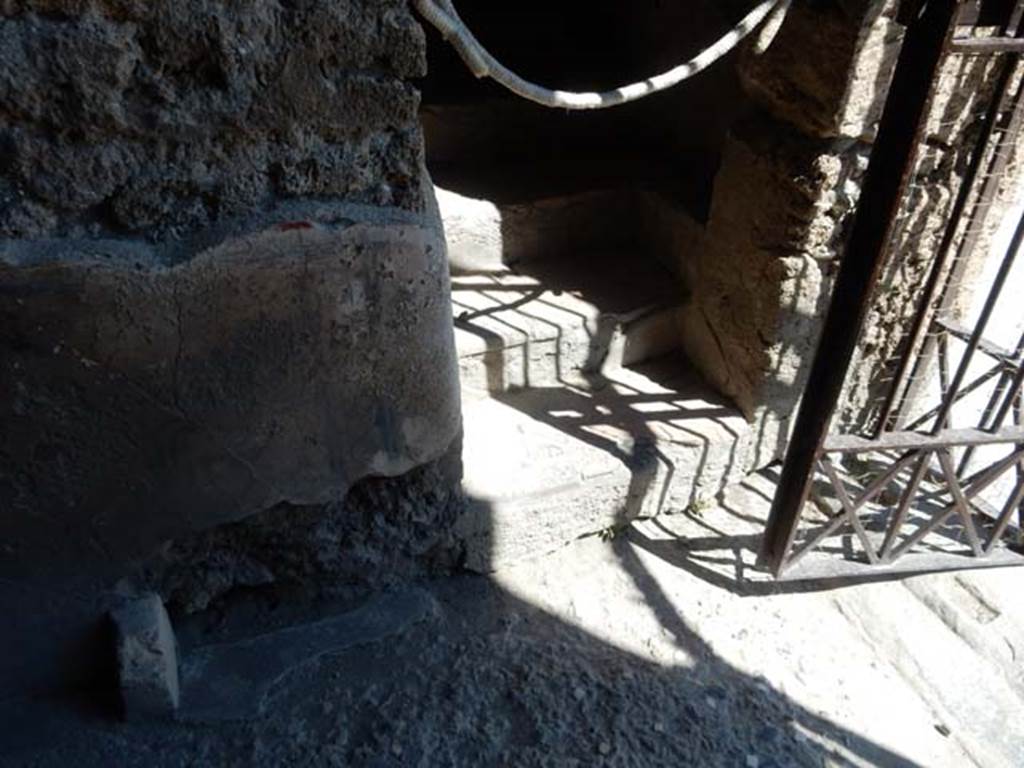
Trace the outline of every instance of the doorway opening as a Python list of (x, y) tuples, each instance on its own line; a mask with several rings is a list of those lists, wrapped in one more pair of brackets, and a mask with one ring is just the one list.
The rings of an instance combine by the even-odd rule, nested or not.
[[(747, 472), (749, 424), (733, 403), (705, 381), (682, 354), (684, 313), (696, 286), (693, 260), (703, 245), (715, 177), (728, 129), (749, 107), (730, 57), (675, 89), (632, 104), (593, 112), (562, 112), (526, 102), (492, 82), (476, 80), (440, 35), (428, 30), (428, 64), (421, 111), (429, 170), (436, 188), (452, 266), (452, 298), (464, 402), (467, 485), (484, 498), (498, 486), (517, 500), (545, 498), (539, 515), (558, 515), (561, 533), (591, 533), (641, 515), (684, 509)], [(642, 79), (688, 59), (730, 30), (750, 3), (597, 0), (586, 7), (530, 1), (513, 4), (461, 0), (457, 9), (469, 28), (497, 58), (527, 79), (562, 89), (599, 90)], [(599, 475), (609, 488), (581, 490), (565, 478)], [(604, 507), (595, 513), (594, 494), (605, 494)], [(496, 439), (498, 423), (506, 425), (508, 440)], [(545, 472), (537, 470), (538, 453), (549, 463)]]
[[(557, 324), (565, 343), (552, 362), (556, 380), (598, 372), (605, 363), (631, 365), (679, 347), (678, 311), (694, 287), (689, 258), (700, 248), (724, 136), (747, 105), (734, 68), (726, 61), (668, 93), (610, 110), (576, 113), (552, 110), (521, 100), (492, 82), (476, 80), (449, 46), (432, 32), (428, 49), (430, 75), (423, 84), (422, 117), (429, 169), (437, 188), (453, 263), (457, 312), (477, 318), (485, 310), (511, 324), (506, 312), (477, 294), (476, 286), (499, 283), (514, 296), (519, 322), (545, 326), (519, 329), (521, 338), (537, 342)], [(572, 89), (598, 89), (650, 75), (684, 60), (730, 29), (733, 22), (716, 2), (687, 3), (685, 8), (655, 0), (627, 5), (609, 0), (588, 4), (586, 11), (532, 0), (514, 5), (461, 1), (459, 12), (487, 47), (527, 78)], [(537, 308), (529, 296), (541, 287), (555, 294), (544, 303), (561, 304), (587, 328), (574, 329), (552, 318), (534, 319), (523, 313)], [(546, 375), (539, 369), (510, 371), (508, 380), (487, 379), (488, 392), (537, 385)], [(586, 338), (570, 338), (576, 329)]]

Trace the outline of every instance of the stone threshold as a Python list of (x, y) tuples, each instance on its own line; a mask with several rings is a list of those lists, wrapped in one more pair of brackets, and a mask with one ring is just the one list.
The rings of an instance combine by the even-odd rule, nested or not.
[(754, 432), (739, 412), (691, 371), (682, 356), (674, 353), (646, 363), (593, 376), (589, 383), (563, 383), (502, 392), (489, 397), (467, 386), (464, 392), (464, 488), (469, 500), (457, 529), (467, 544), (467, 567), (484, 573), (550, 553), (585, 535), (612, 535), (632, 520), (708, 506), (723, 488), (742, 479), (752, 469)]

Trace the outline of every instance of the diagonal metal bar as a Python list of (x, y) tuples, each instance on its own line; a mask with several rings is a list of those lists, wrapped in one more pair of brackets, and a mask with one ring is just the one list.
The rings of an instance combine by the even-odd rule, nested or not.
[[(1014, 511), (1018, 509), (1024, 499), (1024, 477), (1018, 475), (1018, 481), (1016, 487), (1004, 507), (985, 545), (985, 555), (991, 554), (999, 540), (1006, 531)], [(1018, 468), (1024, 465), (1020, 464)]]
[[(843, 513), (839, 513), (832, 517), (816, 531), (812, 533), (807, 542), (787, 553), (786, 567), (792, 566), (806, 554), (818, 546), (841, 526), (845, 517)], [(886, 483), (915, 457), (917, 452), (913, 451), (899, 458), (887, 471), (873, 482), (853, 503), (856, 508), (871, 500), (879, 493)]]
[(895, 542), (908, 514), (912, 500), (916, 495), (921, 481), (927, 470), (931, 451), (922, 451), (909, 483), (902, 496), (898, 507), (890, 520), (880, 553), (881, 561), (889, 562)]
[(998, 429), (1003, 423), (1021, 394), (1022, 388), (1024, 385), (1024, 360), (1022, 360), (1013, 378), (1008, 387), (1003, 400), (993, 418), (989, 427), (990, 431)]
[(871, 501), (877, 496), (889, 481), (905, 467), (915, 459), (918, 454), (919, 450), (912, 450), (897, 459), (883, 474), (878, 477), (870, 484), (864, 490), (857, 498), (854, 505), (859, 509), (862, 505)]
[[(1019, 426), (1024, 424), (1024, 393), (1019, 393), (1015, 405), (1015, 423)], [(1022, 533), (1020, 543), (1024, 545), (1024, 499), (1022, 499), (1018, 506), (1018, 526)], [(1024, 462), (1017, 464), (1017, 471), (1018, 483), (1024, 485)], [(1023, 449), (1024, 445), (1018, 444), (1017, 449)]]
[[(995, 366), (981, 374), (975, 379), (961, 388), (957, 394), (957, 402), (968, 396), (986, 384), (993, 378), (1001, 373), (1003, 369), (1003, 365), (995, 365)], [(941, 406), (938, 405), (916, 418), (911, 422), (902, 427), (904, 430), (911, 431), (917, 429), (935, 416), (938, 412)]]
[(956, 281), (958, 273), (967, 262), (977, 242), (978, 232), (971, 225), (958, 247), (954, 247), (959, 222), (966, 213), (970, 222), (982, 220), (989, 210), (1010, 153), (1002, 151), (1005, 145), (1012, 145), (1024, 119), (1024, 82), (1018, 84), (1013, 94), (1008, 93), (1018, 64), (1011, 56), (1001, 64), (992, 99), (981, 123), (977, 145), (984, 148), (995, 138), (1004, 104), (1009, 96), (1014, 108), (1005, 131), (996, 138), (996, 151), (987, 165), (984, 183), (968, 213), (968, 208), (987, 153), (982, 151), (973, 152), (949, 216), (942, 239), (922, 291), (919, 307), (904, 345), (893, 384), (884, 404), (879, 422), (879, 430), (899, 428), (903, 410), (913, 399), (912, 383), (932, 351), (927, 334), (936, 300), (940, 300), (939, 311), (948, 307), (949, 297), (946, 291), (951, 281)]
[[(875, 414), (874, 435), (828, 435), (828, 424), (840, 393), (836, 383), (848, 372), (849, 329), (862, 333), (864, 305), (872, 293), (863, 283), (874, 282), (885, 254), (865, 247), (887, 248), (878, 235), (891, 236), (898, 207), (886, 211), (894, 193), (904, 193), (916, 146), (906, 153), (910, 131), (921, 131), (922, 109), (931, 102), (920, 78), (928, 71), (932, 77), (950, 46), (939, 41), (938, 18), (963, 10), (966, 0), (909, 0), (900, 4), (900, 18), (908, 27), (879, 134), (889, 160), (902, 153), (905, 165), (892, 165), (887, 183), (878, 184), (872, 173), (880, 165), (874, 156), (826, 322), (827, 350), (818, 349), (782, 473), (759, 560), (778, 575), (847, 523), (860, 539), (868, 556), (872, 551), (863, 508), (889, 483), (903, 484), (905, 466), (915, 461), (897, 507), (891, 510), (880, 555), (882, 563), (890, 563), (956, 516), (965, 533), (952, 536), (969, 545), (976, 558), (984, 558), (1005, 534), (1016, 508), (1024, 525), (1024, 436), (1021, 431), (1024, 363), (1020, 355), (991, 345), (984, 335), (998, 298), (1011, 290), (1009, 271), (1024, 241), (1024, 217), (1018, 222), (1008, 249), (998, 255), (997, 272), (973, 328), (959, 327), (948, 315), (983, 227), (973, 225), (985, 218), (1003, 178), (1011, 152), (1001, 151), (1016, 144), (1024, 121), (1024, 80), (1018, 76), (1024, 45), (1012, 54), (993, 59), (992, 75), (995, 88), (967, 157), (969, 166), (942, 232), (942, 241), (930, 267), (910, 332), (901, 339), (900, 371), (887, 386), (883, 409)], [(804, 533), (803, 544), (794, 548), (815, 470), (826, 475), (842, 507), (819, 528)], [(843, 474), (833, 454), (888, 453), (888, 462), (897, 451), (906, 452), (892, 468), (862, 491), (870, 478)], [(954, 429), (956, 405), (983, 388), (988, 404), (976, 429)], [(967, 477), (976, 447), (998, 444), (1015, 447), (1010, 455)], [(995, 509), (980, 494), (1011, 470), (1017, 482), (1004, 508)], [(1006, 24), (1001, 35), (1024, 40), (1024, 0), (999, 0), (1014, 9), (1014, 24)], [(925, 386), (930, 396), (938, 388), (938, 406), (919, 418), (911, 414)], [(893, 103), (908, 104), (902, 132), (892, 129), (888, 119), (899, 114)], [(914, 378), (923, 361), (938, 368), (938, 376)], [(865, 210), (894, 216), (879, 216), (876, 227), (865, 226)], [(940, 490), (926, 502), (920, 490), (926, 485)], [(926, 430), (927, 435), (901, 427), (912, 420)], [(997, 366), (977, 366), (980, 355), (995, 359)], [(847, 327), (832, 322), (845, 309)], [(967, 228), (961, 226), (970, 207)], [(994, 378), (997, 391), (988, 394)], [(912, 522), (915, 530), (903, 539)]]
[(1016, 446), (1015, 451), (999, 461), (984, 468), (967, 477), (962, 484), (968, 488), (969, 496), (977, 495), (970, 491), (980, 485), (983, 491), (1009, 467), (1014, 465), (1016, 459), (1024, 456), (1024, 444)]
[(858, 510), (864, 501), (855, 504), (849, 496), (844, 484), (838, 474), (831, 459), (827, 456), (823, 456), (818, 462), (835, 490), (842, 505), (849, 523), (860, 540), (870, 563), (874, 565), (878, 563), (878, 557), (857, 514)]
[[(852, 498), (841, 480), (833, 462), (826, 456), (819, 461), (819, 466), (834, 488), (844, 509), (830, 518), (810, 535), (808, 540), (788, 553), (785, 566), (790, 567), (839, 529), (845, 521), (849, 521), (862, 544), (870, 562), (874, 564), (887, 564), (906, 551), (906, 547), (901, 547), (893, 557), (893, 550), (921, 482), (929, 472), (929, 458), (935, 451), (921, 449), (908, 452), (900, 457), (856, 498)], [(875, 552), (865, 529), (856, 513), (866, 503), (872, 500), (897, 473), (916, 460), (916, 464), (898, 507), (890, 519), (881, 549)], [(1014, 463), (1012, 456), (970, 477), (967, 481), (978, 485), (962, 495), (965, 502), (991, 484)], [(956, 510), (955, 502), (943, 509), (923, 530), (915, 533), (914, 544), (946, 521)], [(1014, 454), (1018, 459), (1024, 455), (1024, 448)]]
[[(1004, 363), (1014, 370), (1021, 353), (1020, 343), (1012, 349), (1005, 348), (983, 337), (979, 342), (978, 351), (987, 357)], [(948, 317), (940, 317), (935, 319), (934, 323), (953, 337), (965, 343), (970, 340), (971, 330), (952, 319)]]
[(899, 546), (895, 547), (890, 554), (889, 562), (893, 561), (903, 556), (908, 551), (919, 543), (926, 537), (944, 524), (955, 512), (954, 505), (949, 505), (926, 524), (917, 529), (907, 538), (902, 541)]
[[(998, 429), (1003, 423), (1014, 397), (1014, 390), (1015, 372), (1018, 389), (1020, 375), (1024, 368), (1024, 332), (1013, 351), (1009, 351), (1003, 362), (1009, 364), (1003, 370), (980, 418), (978, 424), (979, 428), (993, 430)], [(963, 473), (967, 468), (975, 451), (974, 446), (970, 446), (965, 449), (959, 465), (958, 472)], [(1006, 410), (996, 411), (1006, 393), (1008, 389), (1010, 394)]]
[(937, 450), (941, 448), (956, 447), (967, 445), (988, 445), (1024, 443), (1024, 427), (1016, 426), (1006, 426), (994, 432), (973, 428), (945, 430), (937, 434), (922, 432), (887, 432), (876, 439), (868, 438), (855, 434), (829, 436), (824, 447), (826, 452), (852, 454), (887, 451), (922, 449)]
[[(969, 499), (980, 493), (994, 482), (1010, 468), (1016, 466), (1024, 454), (1024, 449), (1019, 449), (975, 476), (976, 480), (964, 491), (964, 496)], [(894, 560), (904, 554), (945, 522), (956, 511), (955, 504), (950, 504), (934, 516), (927, 524), (923, 525), (896, 547), (892, 549), (889, 561)]]
[(949, 417), (955, 401), (954, 397), (962, 385), (975, 354), (1011, 272), (1024, 239), (1024, 214), (1019, 220), (1006, 253), (1000, 264), (978, 318), (975, 322), (971, 337), (959, 361), (953, 378), (948, 387), (934, 425), (932, 429), (933, 433), (939, 433), (948, 423)]
[(843, 523), (846, 519), (845, 512), (840, 512), (829, 519), (829, 521), (813, 532), (805, 543), (791, 550), (784, 561), (784, 568), (791, 567), (801, 560), (806, 554), (815, 549), (827, 538), (833, 534)]
[(975, 526), (970, 504), (964, 494), (957, 477), (950, 448), (938, 453), (938, 458), (954, 501), (955, 510), (962, 520), (970, 546), (975, 556), (983, 556), (984, 552)]

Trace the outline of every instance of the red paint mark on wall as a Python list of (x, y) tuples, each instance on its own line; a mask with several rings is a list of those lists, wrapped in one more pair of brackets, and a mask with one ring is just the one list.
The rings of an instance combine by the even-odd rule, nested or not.
[(308, 221), (298, 221), (294, 222), (287, 222), (279, 224), (278, 227), (280, 231), (284, 231), (305, 230), (312, 229), (314, 225)]

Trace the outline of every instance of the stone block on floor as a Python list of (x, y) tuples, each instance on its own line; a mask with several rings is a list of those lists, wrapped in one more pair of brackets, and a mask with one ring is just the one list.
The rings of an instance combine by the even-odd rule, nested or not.
[(168, 615), (159, 596), (151, 594), (132, 600), (113, 612), (112, 617), (116, 630), (117, 664), (125, 718), (129, 720), (172, 717), (175, 713), (179, 702), (179, 685), (176, 640)]

